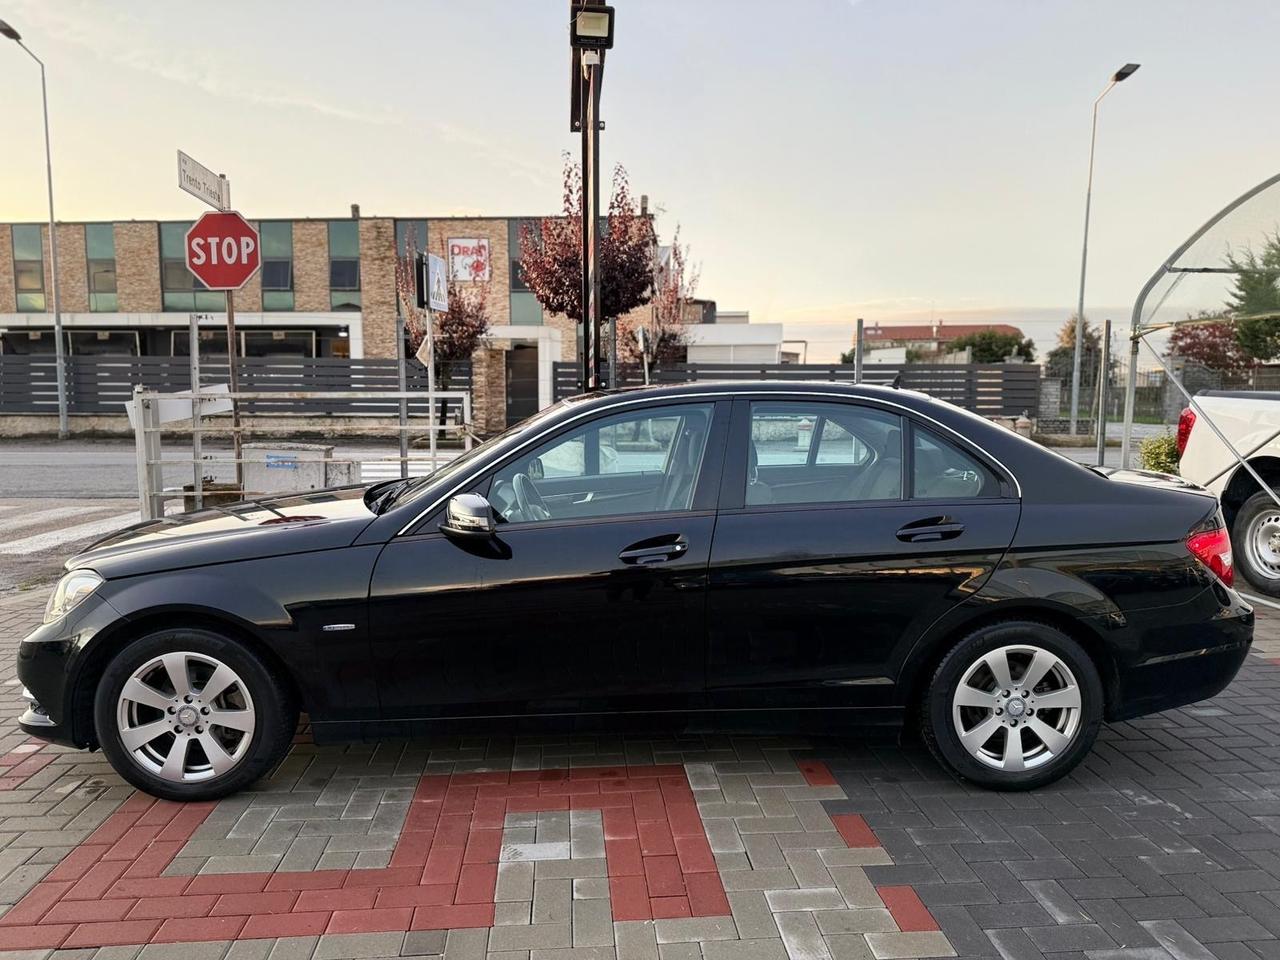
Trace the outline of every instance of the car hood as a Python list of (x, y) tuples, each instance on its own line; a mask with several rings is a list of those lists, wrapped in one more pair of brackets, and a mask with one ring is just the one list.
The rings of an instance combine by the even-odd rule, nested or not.
[(220, 563), (348, 546), (375, 516), (364, 504), (364, 486), (331, 489), (250, 501), (135, 524), (100, 540), (65, 563), (68, 569), (91, 568), (107, 578), (214, 563)]

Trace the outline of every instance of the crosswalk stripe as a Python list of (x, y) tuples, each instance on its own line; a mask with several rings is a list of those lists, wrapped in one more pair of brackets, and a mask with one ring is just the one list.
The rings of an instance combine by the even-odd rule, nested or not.
[(137, 510), (127, 513), (88, 522), (15, 540), (0, 544), (0, 555), (26, 555), (52, 549), (59, 546), (91, 538), (104, 536), (140, 520)]
[(49, 508), (41, 510), (22, 511), (18, 514), (0, 520), (0, 534), (19, 529), (74, 516), (82, 517), (88, 512), (83, 505)]

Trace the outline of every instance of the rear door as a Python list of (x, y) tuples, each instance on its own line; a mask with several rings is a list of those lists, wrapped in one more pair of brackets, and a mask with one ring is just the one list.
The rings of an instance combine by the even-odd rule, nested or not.
[(783, 706), (793, 702), (872, 706), (893, 703), (892, 681), (901, 658), (924, 629), (983, 583), (1012, 540), (1021, 508), (1009, 478), (958, 439), (934, 425), (913, 422), (894, 411), (865, 404), (797, 398), (736, 401), (709, 577), (709, 688), (732, 706)]

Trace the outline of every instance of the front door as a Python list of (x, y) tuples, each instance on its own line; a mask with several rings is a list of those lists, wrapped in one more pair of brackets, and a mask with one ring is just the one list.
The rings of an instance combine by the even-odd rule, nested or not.
[(506, 425), (511, 426), (536, 413), (538, 409), (538, 357), (539, 349), (536, 344), (516, 344), (505, 354), (506, 396)]
[(709, 600), (709, 687), (726, 705), (778, 707), (793, 703), (875, 706), (892, 702), (898, 660), (926, 627), (981, 585), (1012, 541), (1020, 507), (1005, 479), (969, 451), (896, 413), (865, 404), (798, 400), (738, 401), (712, 559)]
[(679, 705), (705, 690), (707, 575), (729, 406), (706, 402), (637, 407), (576, 425), (502, 465), (474, 487), (488, 497), (499, 520), (497, 536), (479, 544), (451, 541), (433, 529), (389, 543), (375, 571), (372, 593), (372, 632), (384, 717), (557, 712)]

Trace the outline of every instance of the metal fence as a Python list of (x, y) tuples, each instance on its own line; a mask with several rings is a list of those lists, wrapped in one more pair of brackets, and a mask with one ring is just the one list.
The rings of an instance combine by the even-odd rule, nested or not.
[[(395, 416), (399, 409), (399, 399), (370, 397), (371, 393), (399, 391), (397, 360), (392, 359), (286, 358), (239, 358), (237, 365), (240, 391), (256, 397), (244, 403), (242, 413), (257, 415), (351, 416), (356, 415)], [(190, 369), (187, 357), (74, 356), (65, 359), (69, 413), (74, 414), (124, 414), (123, 404), (132, 400), (136, 386), (157, 394), (191, 390)], [(52, 355), (0, 356), (0, 414), (57, 414), (56, 361)], [(471, 390), (471, 363), (454, 363), (436, 388), (457, 391)], [(201, 386), (228, 382), (226, 359), (201, 359)], [(408, 390), (425, 396), (428, 371), (417, 360), (408, 360), (407, 367)], [(410, 399), (411, 413), (425, 413), (425, 399)], [(359, 399), (330, 398), (345, 392), (359, 392)], [(326, 399), (298, 396), (304, 393), (325, 393)], [(269, 394), (280, 394), (279, 399), (255, 399)]]
[[(918, 391), (985, 416), (1015, 417), (1024, 413), (1035, 414), (1038, 408), (1041, 368), (1034, 364), (866, 364), (863, 368), (863, 383), (888, 384), (899, 377), (899, 388)], [(705, 381), (817, 381), (847, 383), (856, 382), (854, 365), (703, 363), (674, 364), (655, 373), (651, 380), (656, 383), (679, 383)], [(562, 399), (578, 392), (578, 366), (572, 363), (556, 363), (553, 369), (555, 399)], [(619, 371), (619, 386), (634, 386), (644, 383), (640, 370), (625, 368)]]

